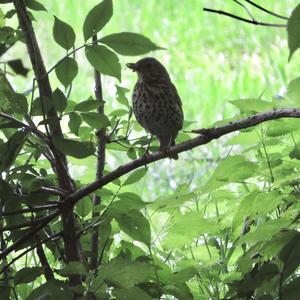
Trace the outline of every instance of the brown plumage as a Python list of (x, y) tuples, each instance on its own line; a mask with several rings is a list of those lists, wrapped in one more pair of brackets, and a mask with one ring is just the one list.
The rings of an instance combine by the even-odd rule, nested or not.
[[(156, 136), (160, 143), (160, 150), (162, 151), (168, 149), (168, 147), (175, 145), (175, 141), (178, 131), (182, 129), (183, 119), (182, 103), (175, 87), (171, 81), (170, 77), (165, 67), (157, 60), (151, 57), (147, 57), (142, 59), (135, 63), (130, 63), (126, 65), (138, 74), (138, 80), (135, 85), (132, 98), (133, 102), (133, 110), (138, 123), (149, 133)], [(173, 154), (168, 157), (175, 159), (179, 159), (177, 154)]]

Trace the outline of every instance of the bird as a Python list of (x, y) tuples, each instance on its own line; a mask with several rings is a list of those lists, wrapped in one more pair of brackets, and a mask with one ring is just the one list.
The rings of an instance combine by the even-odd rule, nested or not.
[[(184, 116), (182, 108), (182, 103), (175, 86), (171, 80), (168, 72), (162, 63), (152, 57), (146, 57), (139, 60), (135, 63), (127, 63), (126, 66), (138, 74), (138, 79), (134, 87), (132, 96), (133, 112), (138, 123), (148, 132), (152, 135), (156, 136), (160, 144), (160, 151), (167, 151), (171, 146), (175, 145), (175, 140), (183, 125)], [(178, 154), (169, 154), (168, 157), (172, 159), (178, 159)]]

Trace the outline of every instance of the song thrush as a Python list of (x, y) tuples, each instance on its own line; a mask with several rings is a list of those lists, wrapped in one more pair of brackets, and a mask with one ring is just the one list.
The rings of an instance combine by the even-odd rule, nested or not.
[[(131, 69), (137, 72), (138, 79), (135, 85), (132, 98), (133, 102), (133, 108), (134, 114), (139, 124), (149, 133), (156, 136), (160, 143), (160, 151), (167, 150), (170, 146), (175, 145), (175, 140), (179, 130), (182, 129), (183, 119), (182, 103), (175, 86), (174, 86), (166, 69), (159, 61), (151, 57), (146, 57), (134, 63), (128, 63), (127, 66)], [(178, 159), (178, 154), (170, 154), (169, 157), (173, 159)]]

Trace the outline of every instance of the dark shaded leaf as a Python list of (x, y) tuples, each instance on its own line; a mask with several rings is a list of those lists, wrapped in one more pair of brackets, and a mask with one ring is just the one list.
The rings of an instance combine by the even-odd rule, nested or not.
[(78, 72), (78, 67), (77, 63), (73, 58), (67, 57), (65, 59), (56, 66), (55, 71), (56, 75), (59, 80), (64, 86), (66, 88), (72, 83), (73, 79), (77, 76)]
[(59, 45), (67, 50), (68, 50), (73, 47), (75, 42), (76, 36), (74, 31), (72, 27), (68, 24), (54, 16), (55, 19), (53, 29), (53, 35), (54, 39)]
[(121, 55), (134, 56), (145, 54), (151, 51), (157, 50), (164, 49), (164, 48), (159, 47), (155, 44), (148, 38), (140, 34), (129, 32), (122, 32), (108, 35), (100, 39), (100, 42), (105, 44)]
[(92, 144), (88, 142), (81, 142), (69, 139), (67, 139), (53, 138), (53, 142), (56, 147), (63, 153), (67, 155), (69, 155), (79, 159), (85, 158), (91, 155), (93, 155), (95, 150)]
[(65, 109), (67, 105), (67, 100), (63, 92), (58, 88), (53, 92), (52, 99), (53, 103), (56, 110), (60, 112), (63, 112)]
[(290, 51), (288, 60), (290, 60), (293, 54), (300, 46), (300, 38), (299, 34), (300, 28), (300, 5), (299, 3), (293, 11), (288, 21), (287, 25), (288, 39), (288, 43), (289, 49)]
[(99, 129), (104, 128), (110, 125), (110, 122), (106, 115), (101, 113), (91, 112), (87, 112), (89, 113), (82, 113), (81, 116), (84, 121), (90, 126), (95, 129)]
[(23, 283), (28, 283), (32, 282), (38, 277), (43, 274), (43, 268), (39, 267), (25, 267), (17, 272), (14, 278), (14, 281), (15, 285)]
[(79, 114), (73, 112), (69, 114), (69, 120), (68, 124), (70, 131), (71, 132), (78, 136), (79, 132), (79, 129), (82, 122), (82, 120)]
[(86, 100), (79, 103), (74, 107), (74, 111), (80, 111), (85, 112), (90, 111), (96, 109), (100, 106), (103, 106), (103, 102), (96, 100)]
[(40, 2), (36, 0), (25, 0), (26, 4), (27, 7), (33, 10), (38, 11), (47, 11), (45, 7)]
[(6, 63), (10, 66), (10, 67), (16, 74), (21, 75), (25, 77), (26, 77), (29, 71), (29, 69), (25, 67), (24, 67), (23, 63), (21, 59), (14, 59), (16, 60), (11, 60)]
[(121, 80), (121, 65), (120, 65), (118, 56), (113, 52), (106, 47), (105, 46), (97, 45), (93, 45), (91, 46), (87, 46), (86, 49), (85, 53), (88, 60), (93, 67), (101, 73), (105, 75), (108, 75), (117, 78), (120, 82)]
[(103, 0), (103, 1), (91, 9), (85, 19), (83, 27), (83, 33), (85, 41), (87, 40), (102, 29), (108, 22), (112, 16), (113, 12), (113, 7), (112, 0)]

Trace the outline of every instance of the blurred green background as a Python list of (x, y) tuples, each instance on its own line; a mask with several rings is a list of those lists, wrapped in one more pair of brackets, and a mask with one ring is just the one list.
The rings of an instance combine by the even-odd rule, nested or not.
[[(171, 0), (114, 0), (114, 15), (103, 31), (103, 35), (116, 32), (128, 31), (140, 33), (148, 37), (157, 44), (168, 49), (150, 54), (162, 61), (169, 71), (182, 99), (186, 120), (195, 121), (194, 128), (206, 127), (217, 121), (234, 115), (235, 109), (228, 101), (240, 98), (257, 97), (263, 93), (263, 98), (270, 101), (274, 95), (283, 95), (289, 81), (298, 76), (299, 55), (295, 55), (291, 63), (287, 62), (288, 54), (286, 29), (280, 28), (262, 27), (248, 24), (220, 15), (203, 12), (203, 7), (224, 10), (248, 18), (246, 11), (234, 1), (214, 0), (187, 0), (183, 1)], [(206, 147), (202, 147), (182, 155), (182, 160), (175, 162), (166, 160), (155, 164), (151, 167), (154, 180), (148, 180), (146, 184), (152, 186), (154, 191), (176, 187), (178, 184), (192, 182), (198, 185), (214, 167), (214, 162), (226, 155), (231, 150), (224, 146), (224, 138)], [(52, 37), (53, 15), (70, 24), (76, 32), (76, 47), (83, 45), (82, 25), (89, 10), (101, 1), (91, 0), (78, 1), (70, 0), (41, 1), (49, 12), (33, 12), (37, 21), (35, 29), (48, 69), (64, 56), (64, 50), (57, 45)], [(93, 94), (93, 70), (86, 60), (82, 49), (76, 55), (80, 70), (74, 82), (71, 99), (77, 101), (84, 100)], [(280, 1), (276, 0), (262, 1), (255, 2), (282, 15), (288, 16), (299, 1), (293, 0)], [(104, 97), (107, 102), (106, 113), (121, 105), (115, 100), (115, 80), (105, 77), (103, 81)], [(122, 85), (132, 90), (136, 77), (124, 66), (128, 62), (136, 61), (139, 57), (120, 57), (122, 65)], [(247, 6), (258, 21), (262, 21), (282, 24), (286, 21), (275, 18), (248, 5)], [(14, 79), (19, 89), (31, 89), (31, 80)], [(26, 52), (21, 53), (16, 46), (11, 54), (25, 57)], [(52, 84), (61, 87), (53, 72), (51, 76)], [(163, 165), (166, 172), (160, 172)], [(161, 184), (156, 182), (156, 178), (160, 179)], [(112, 159), (111, 164), (117, 163)], [(27, 58), (26, 64), (30, 65)]]

